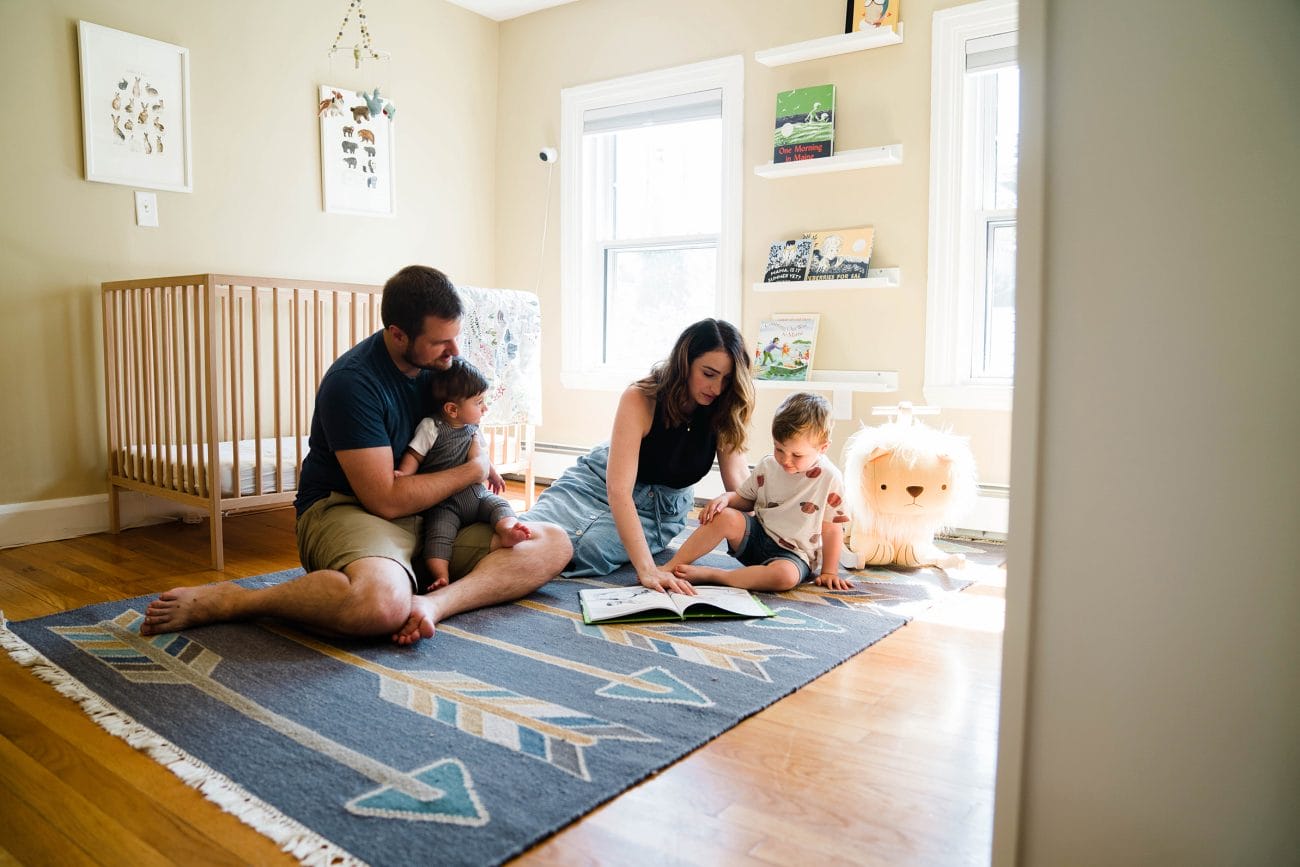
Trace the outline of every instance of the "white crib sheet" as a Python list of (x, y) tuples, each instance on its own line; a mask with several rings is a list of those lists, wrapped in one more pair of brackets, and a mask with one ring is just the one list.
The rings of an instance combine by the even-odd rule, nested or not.
[[(276, 438), (265, 438), (260, 441), (262, 461), (262, 494), (296, 490), (297, 482), (296, 467), (298, 454), (293, 437), (280, 437), (281, 473), (276, 472)], [(239, 471), (239, 496), (249, 496), (258, 494), (254, 482), (256, 471), (256, 457), (260, 442), (249, 438), (238, 443)], [(218, 443), (218, 479), (222, 498), (235, 497), (233, 478), (235, 451), (234, 444), (228, 440)], [(180, 447), (172, 445), (166, 447), (165, 457), (174, 478), (182, 472), (180, 458), (188, 452), (187, 466), (197, 471), (199, 446)], [(130, 446), (124, 451), (128, 458), (136, 457), (152, 463), (158, 450), (155, 445)], [(301, 437), (301, 451), (304, 459), (308, 450), (307, 437)]]

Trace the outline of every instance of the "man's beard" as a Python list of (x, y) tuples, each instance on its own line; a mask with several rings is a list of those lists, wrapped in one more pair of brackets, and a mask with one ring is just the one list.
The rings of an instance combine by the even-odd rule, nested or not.
[(450, 361), (453, 356), (441, 357), (435, 359), (432, 363), (422, 364), (417, 363), (411, 350), (409, 347), (403, 355), (403, 360), (410, 366), (423, 370), (446, 370), (450, 365)]

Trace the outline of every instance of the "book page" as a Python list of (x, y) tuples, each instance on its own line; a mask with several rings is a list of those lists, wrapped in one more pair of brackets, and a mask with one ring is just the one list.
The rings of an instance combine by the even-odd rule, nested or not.
[(697, 595), (670, 594), (685, 613), (689, 614), (692, 608), (699, 606), (708, 606), (739, 615), (759, 617), (768, 616), (771, 612), (748, 591), (741, 588), (721, 586), (696, 586)]
[(584, 612), (590, 621), (601, 621), (628, 616), (654, 610), (664, 611), (668, 615), (677, 616), (681, 613), (674, 599), (675, 594), (659, 592), (640, 586), (635, 587), (579, 590), (579, 594)]

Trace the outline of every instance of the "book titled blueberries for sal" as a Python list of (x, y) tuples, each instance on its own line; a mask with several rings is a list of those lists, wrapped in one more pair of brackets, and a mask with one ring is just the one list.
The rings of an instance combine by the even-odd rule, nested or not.
[(779, 92), (776, 99), (774, 146), (773, 163), (784, 163), (833, 156), (835, 113), (835, 85), (827, 84)]

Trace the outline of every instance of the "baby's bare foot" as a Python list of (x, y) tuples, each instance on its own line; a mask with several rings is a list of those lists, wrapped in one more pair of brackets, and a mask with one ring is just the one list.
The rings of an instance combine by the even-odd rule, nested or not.
[(502, 547), (513, 547), (519, 543), (532, 537), (532, 533), (528, 526), (513, 517), (507, 517), (498, 522), (495, 528), (495, 532)]
[(429, 586), (430, 590), (437, 589), (446, 586), (449, 582), (449, 561), (444, 559), (436, 558), (427, 558), (426, 564), (432, 576), (432, 581)]

